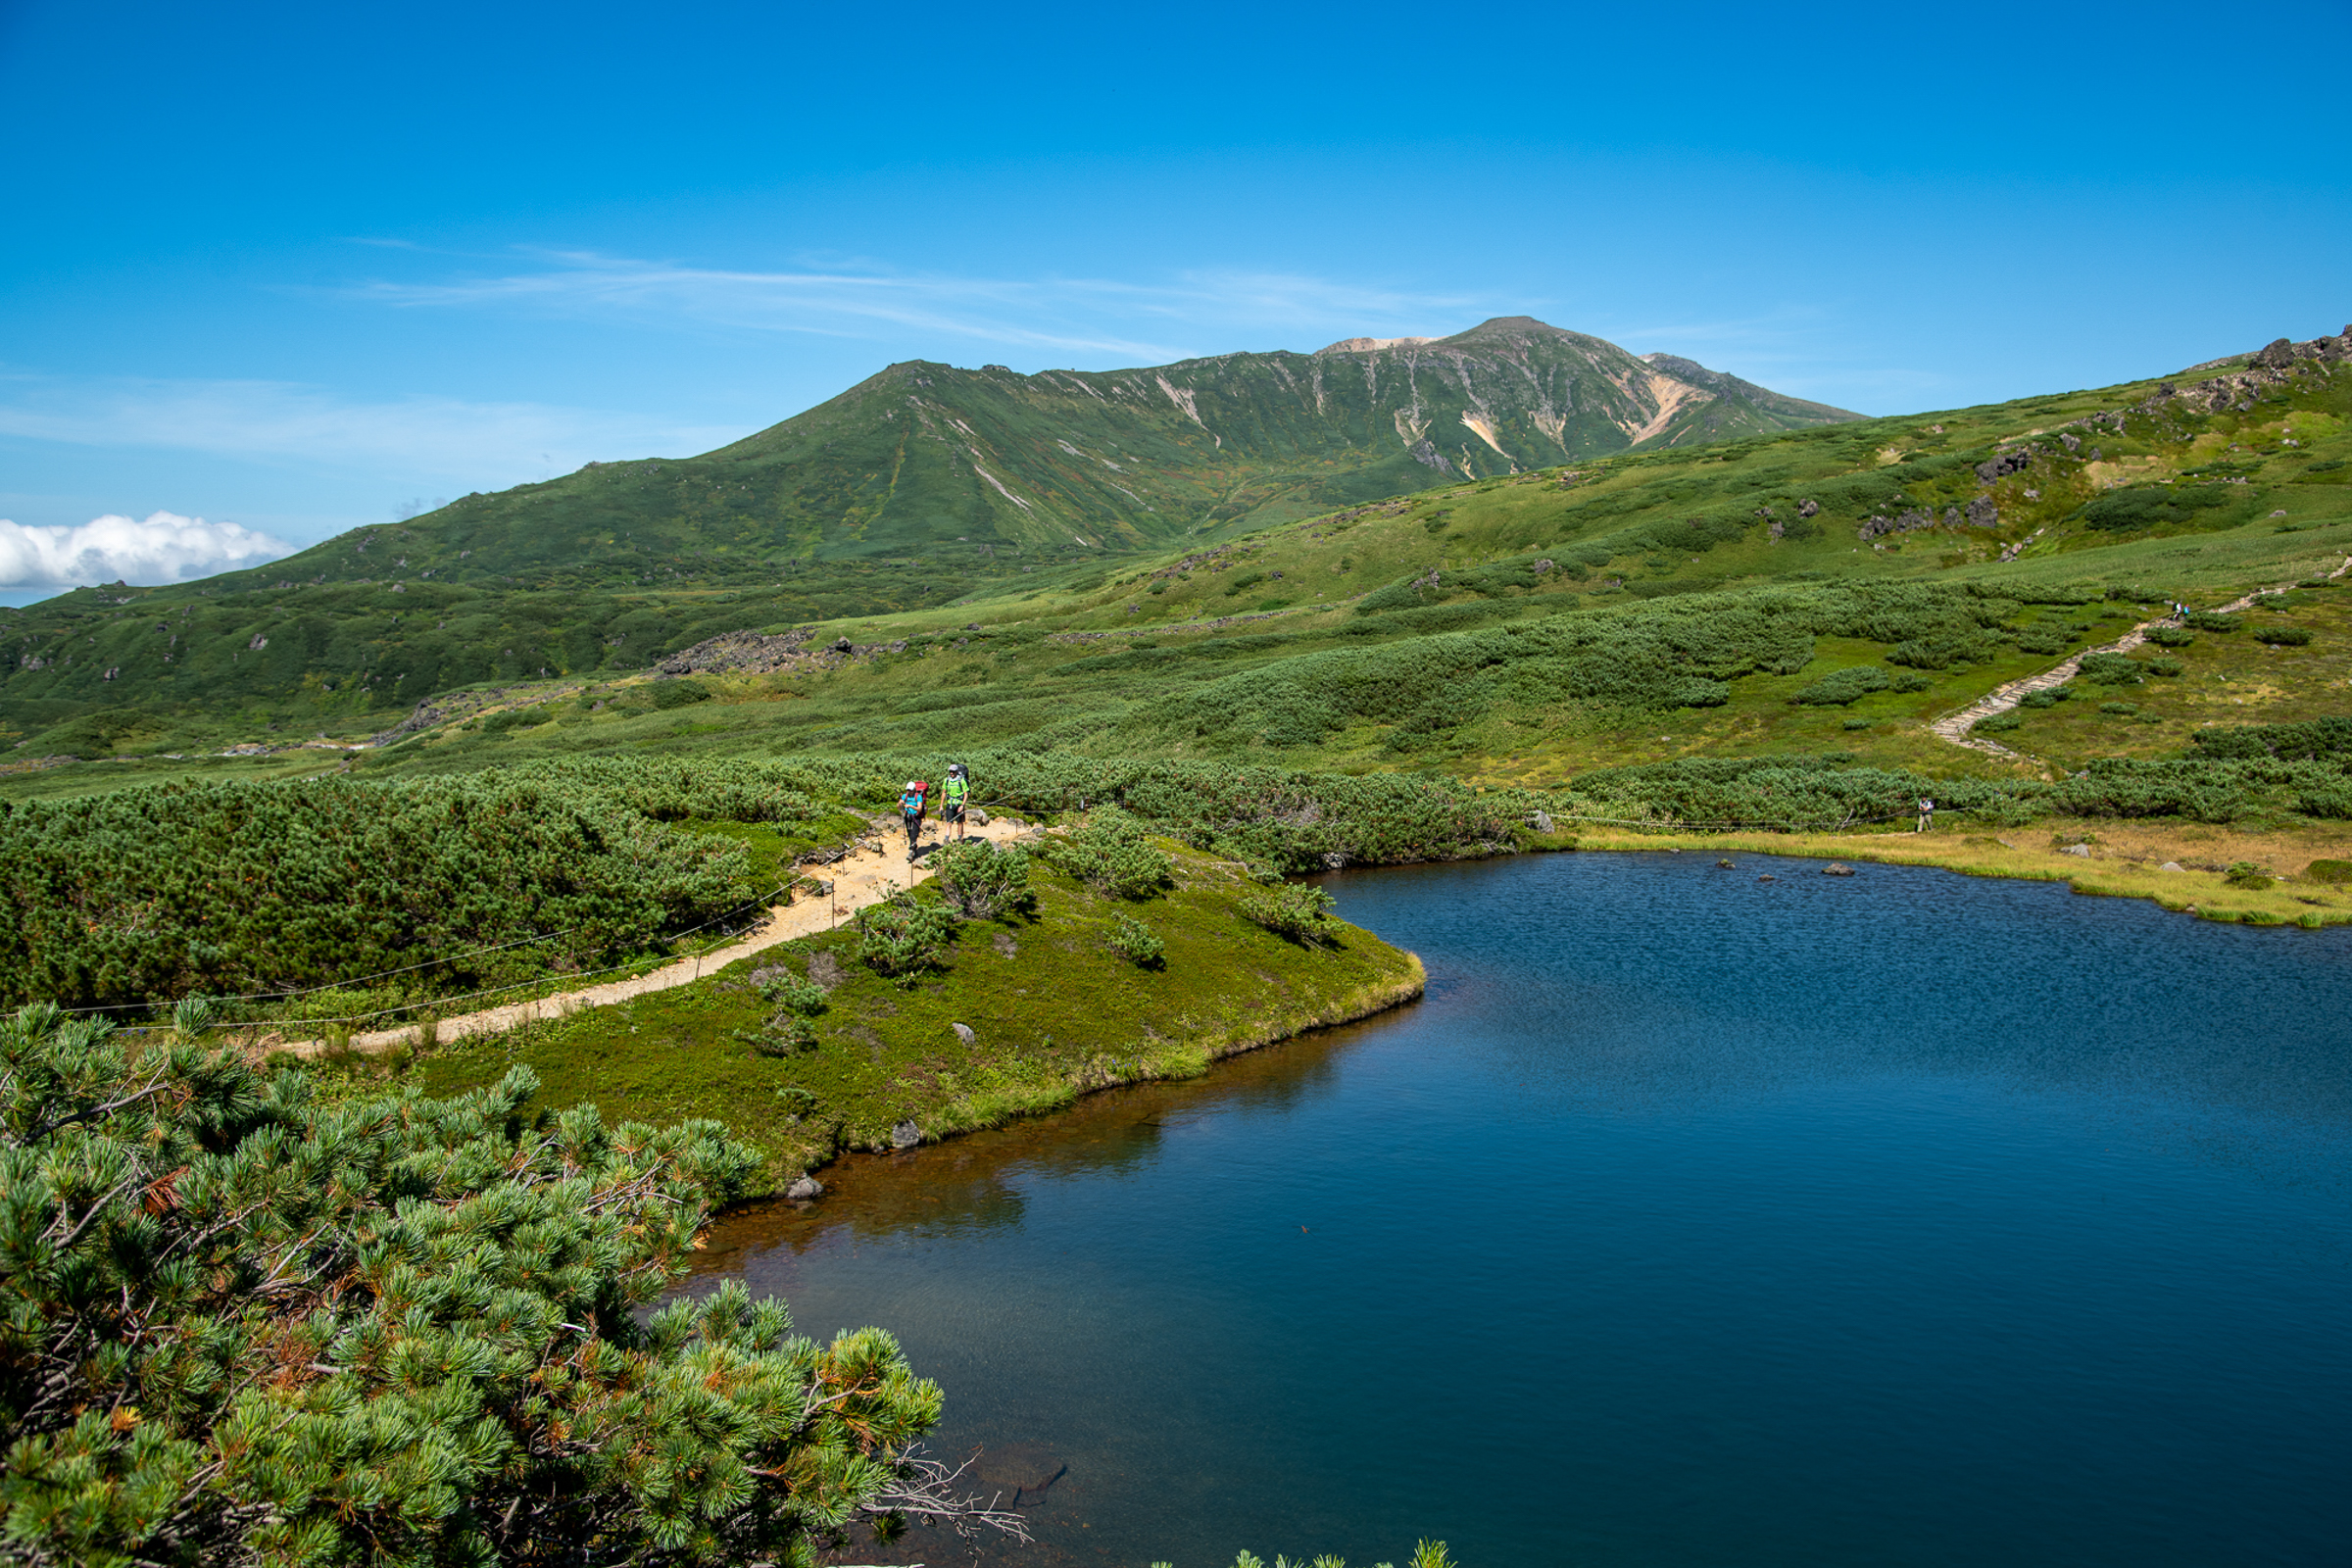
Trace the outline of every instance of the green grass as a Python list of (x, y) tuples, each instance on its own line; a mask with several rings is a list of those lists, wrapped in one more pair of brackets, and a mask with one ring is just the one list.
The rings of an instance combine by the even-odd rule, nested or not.
[[(2313, 366), (2246, 411), (2196, 412), (2141, 383), (1972, 410), (1745, 435), (1714, 446), (1599, 455), (1571, 465), (1458, 482), (1415, 464), (1439, 487), (1235, 532), (1258, 513), (1211, 528), (1183, 551), (1105, 545), (1089, 561), (976, 582), (962, 603), (823, 622), (816, 632), (883, 650), (834, 667), (704, 679), (715, 700), (661, 710), (623, 665), (722, 626), (760, 626), (761, 602), (680, 592), (583, 673), (498, 686), (491, 705), (531, 710), (527, 723), (449, 723), (360, 761), (363, 771), (465, 771), (537, 756), (641, 752), (758, 756), (1058, 745), (1094, 755), (1251, 760), (1325, 770), (1437, 769), (1490, 782), (1544, 784), (1586, 769), (1694, 757), (1842, 751), (1879, 765), (1984, 775), (2006, 764), (1936, 742), (1923, 724), (2089, 640), (2106, 640), (2166, 598), (2209, 606), (2251, 587), (2326, 574), (2352, 553), (2352, 487), (2334, 482), (2351, 448), (2352, 368)], [(158, 716), (77, 717), (8, 699), (28, 753), (122, 722), (112, 748), (143, 759), (0, 777), (0, 797), (74, 791), (197, 772), (213, 763), (157, 760)], [(2091, 708), (2029, 715), (2021, 731), (2052, 764), (2178, 750), (2192, 705), (2170, 698), (2142, 705), (2159, 722), (2082, 730)], [(2324, 615), (2311, 645), (2265, 657), (2276, 679), (2231, 682), (2229, 719), (2296, 716), (2342, 702)], [(1972, 640), (1968, 659), (1915, 671), (1926, 690), (1877, 690), (1849, 707), (1793, 706), (1788, 698), (1840, 668), (1886, 663), (1923, 636)], [(2224, 478), (2227, 499), (2134, 532), (2091, 525), (2100, 496)], [(1956, 511), (1982, 496), (1998, 505), (1998, 527), (1944, 526), (1858, 539), (1869, 517)], [(1800, 665), (1740, 654), (1764, 645), (1735, 622), (1802, 612), (1812, 641)], [(1949, 626), (1897, 625), (1852, 608), (1871, 594), (1943, 591)], [(1596, 638), (1630, 667), (1718, 682), (1720, 702), (1686, 707), (1678, 681), (1594, 680)], [(226, 592), (195, 609), (222, 619), (204, 656), (243, 671), (247, 625)], [(1084, 394), (973, 373), (975, 391), (1036, 411)], [(389, 721), (379, 682), (317, 697), (351, 704), (342, 732)], [(115, 659), (106, 638), (144, 636), (119, 608), (96, 607), (91, 658)], [(519, 628), (523, 590), (464, 585), (499, 614)], [(217, 731), (268, 709), (251, 693), (211, 710)], [(2024, 443), (2033, 464), (1983, 485), (1977, 469)], [(2221, 685), (2201, 642), (2176, 692)], [(397, 669), (398, 638), (355, 646), (379, 669)], [(603, 588), (536, 602), (588, 615)], [(1972, 603), (2004, 605), (1993, 627), (1966, 627)], [(293, 773), (332, 765), (315, 754), (270, 762)], [(514, 643), (516, 664), (543, 657), (546, 639)], [(845, 555), (844, 570), (900, 570)], [(1173, 441), (1199, 428), (1171, 411)]]
[[(903, 988), (860, 964), (852, 928), (790, 942), (690, 986), (547, 1024), (437, 1048), (407, 1068), (412, 1080), (437, 1094), (493, 1082), (514, 1062), (539, 1072), (546, 1103), (598, 1102), (609, 1122), (636, 1118), (661, 1124), (709, 1115), (763, 1146), (779, 1183), (845, 1149), (888, 1147), (893, 1126), (911, 1119), (928, 1139), (1059, 1107), (1081, 1093), (1112, 1084), (1196, 1075), (1215, 1058), (1385, 1006), (1419, 991), (1418, 960), (1356, 928), (1336, 922), (1330, 944), (1291, 943), (1241, 916), (1236, 904), (1257, 889), (1228, 865), (1163, 841), (1177, 863), (1177, 887), (1142, 904), (1102, 897), (1040, 863), (1033, 874), (1040, 900), (1034, 916), (964, 924), (945, 970)], [(814, 1018), (815, 1046), (782, 1057), (760, 1054), (747, 1039), (773, 1010), (750, 981), (754, 971), (779, 965), (797, 976), (828, 958), (840, 967), (827, 1009)], [(1109, 942), (1122, 915), (1139, 920), (1165, 944), (1159, 965), (1139, 969)], [(951, 1026), (959, 1022), (974, 1032), (968, 1046)]]
[[(322, 730), (341, 738), (382, 729), (420, 700), (454, 688), (610, 677), (720, 632), (1097, 591), (1143, 552), (1195, 543), (1453, 480), (1621, 450), (1649, 414), (1613, 383), (1651, 373), (1612, 345), (1522, 321), (1493, 323), (1448, 341), (1423, 386), (1466, 373), (1484, 386), (1492, 440), (1450, 423), (1419, 460), (1400, 420), (1423, 400), (1394, 356), (1231, 355), (1153, 369), (1023, 375), (920, 363), (895, 366), (823, 405), (725, 448), (691, 459), (610, 462), (494, 495), (470, 495), (416, 518), (351, 532), (260, 569), (165, 589), (82, 589), (0, 620), (12, 656), (0, 662), (0, 744), (40, 736), (45, 750), (81, 756), (184, 751), (225, 738), (285, 742)], [(1698, 444), (1852, 416), (1719, 377), (1716, 394), (1654, 433), (1650, 445)], [(1547, 398), (1577, 411), (1565, 423), (1549, 419)], [(1295, 596), (1263, 589), (1242, 607)]]

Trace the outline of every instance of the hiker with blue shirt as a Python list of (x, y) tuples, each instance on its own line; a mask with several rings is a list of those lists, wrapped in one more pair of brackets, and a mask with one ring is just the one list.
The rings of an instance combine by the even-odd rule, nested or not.
[(899, 804), (907, 838), (907, 858), (910, 862), (914, 860), (918, 852), (920, 834), (926, 810), (928, 783), (919, 779), (908, 781)]

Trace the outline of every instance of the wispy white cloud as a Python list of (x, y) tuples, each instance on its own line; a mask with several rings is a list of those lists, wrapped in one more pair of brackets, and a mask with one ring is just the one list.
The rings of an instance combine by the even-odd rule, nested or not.
[(371, 402), (344, 398), (314, 386), (265, 381), (66, 378), (16, 373), (0, 375), (0, 435), (77, 445), (159, 448), (372, 471), (476, 486), (509, 484), (573, 468), (587, 461), (638, 454), (682, 454), (703, 451), (749, 433), (744, 427), (695, 426), (650, 417), (531, 403), (482, 403), (429, 396)]
[(1153, 283), (1076, 277), (1010, 279), (902, 272), (866, 264), (814, 265), (776, 270), (726, 270), (582, 252), (530, 252), (521, 265), (489, 274), (432, 282), (372, 281), (347, 293), (400, 308), (518, 308), (575, 316), (675, 320), (733, 328), (837, 336), (952, 339), (1123, 363), (1157, 363), (1233, 348), (1236, 332), (1279, 332), (1293, 347), (1319, 347), (1324, 335), (1342, 336), (1453, 320), (1456, 330), (1493, 312), (1476, 295), (1428, 295), (1294, 274), (1193, 270)]
[(122, 580), (145, 586), (171, 583), (257, 565), (288, 554), (296, 547), (231, 522), (217, 523), (160, 511), (141, 520), (109, 514), (77, 526), (26, 526), (0, 517), (0, 586), (77, 586)]

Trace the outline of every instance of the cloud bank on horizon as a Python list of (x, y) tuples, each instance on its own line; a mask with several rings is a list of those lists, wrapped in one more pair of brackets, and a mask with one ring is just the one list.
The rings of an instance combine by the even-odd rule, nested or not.
[(145, 586), (168, 584), (258, 565), (291, 553), (295, 546), (231, 522), (215, 523), (159, 510), (141, 521), (112, 514), (77, 526), (24, 525), (0, 517), (0, 587), (74, 587), (119, 581)]

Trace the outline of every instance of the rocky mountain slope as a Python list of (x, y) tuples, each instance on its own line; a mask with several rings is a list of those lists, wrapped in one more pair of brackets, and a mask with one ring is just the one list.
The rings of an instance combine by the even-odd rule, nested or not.
[(10, 619), (16, 656), (0, 666), (0, 727), (24, 735), (104, 708), (113, 734), (186, 738), (139, 713), (241, 710), (280, 731), (385, 706), (404, 708), (447, 687), (642, 664), (718, 631), (933, 608), (1033, 571), (1063, 587), (1125, 553), (1210, 541), (1343, 505), (1636, 448), (1669, 448), (1858, 417), (1679, 361), (1644, 362), (1602, 340), (1509, 317), (1445, 339), (1351, 340), (1314, 353), (1240, 353), (1130, 370), (1017, 372), (915, 362), (894, 366), (823, 405), (696, 459), (594, 463), (564, 477), (461, 501), (400, 523), (355, 530), (263, 568), (162, 589), (85, 589)]

